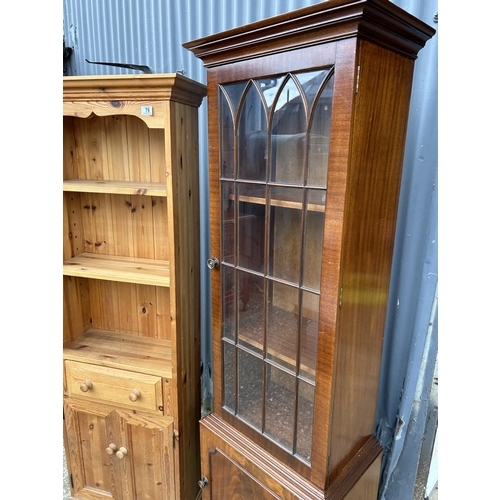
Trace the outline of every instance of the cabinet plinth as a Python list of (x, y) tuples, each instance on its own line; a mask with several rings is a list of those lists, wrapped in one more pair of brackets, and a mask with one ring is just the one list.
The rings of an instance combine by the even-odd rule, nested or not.
[(382, 448), (374, 436), (377, 395), (404, 148), (414, 63), (418, 53), (435, 30), (386, 0), (332, 0), (183, 44), (207, 66), (209, 135), (211, 256), (221, 263), (212, 269), (212, 332), (214, 412), (200, 422), (202, 474), (209, 480), (203, 491), (203, 499), (245, 498), (376, 500)]
[(198, 489), (200, 453), (198, 421), (201, 415), (199, 380), (200, 375), (199, 260), (198, 109), (206, 92), (205, 86), (179, 74), (81, 77), (65, 77), (63, 81), (63, 204), (64, 426), (66, 454), (73, 498), (80, 500), (150, 498), (169, 500), (195, 497)]

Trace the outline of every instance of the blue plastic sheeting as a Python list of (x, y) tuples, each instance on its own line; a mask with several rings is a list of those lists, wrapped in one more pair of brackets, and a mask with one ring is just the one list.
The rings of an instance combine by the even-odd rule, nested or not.
[[(416, 62), (403, 175), (380, 384), (376, 432), (384, 447), (383, 468), (380, 496), (382, 500), (413, 500), (413, 491), (437, 350), (437, 124), (437, 33), (420, 52)], [(206, 71), (201, 61), (183, 47), (181, 43), (320, 2), (316, 0), (127, 0), (64, 0), (64, 36), (66, 45), (74, 49), (67, 66), (67, 75), (124, 74), (137, 71), (90, 64), (84, 60), (148, 65), (153, 73), (179, 72), (197, 81), (206, 82)], [(209, 255), (208, 143), (206, 99), (200, 109), (201, 254), (202, 320), (202, 397), (209, 399), (211, 392), (211, 371), (210, 278), (205, 263)], [(396, 4), (435, 28), (434, 16), (437, 12), (437, 0), (394, 0)]]

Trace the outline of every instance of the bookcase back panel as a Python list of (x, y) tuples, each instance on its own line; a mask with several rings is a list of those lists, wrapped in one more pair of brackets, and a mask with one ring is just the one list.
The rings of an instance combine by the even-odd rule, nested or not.
[(159, 287), (147, 285), (65, 276), (64, 281), (64, 317), (65, 343), (73, 340), (89, 328), (169, 340), (171, 336), (170, 319), (170, 289), (166, 287)]
[(65, 227), (64, 232), (65, 254), (63, 258), (67, 259), (83, 253), (92, 253), (106, 255), (114, 255), (162, 260), (168, 260), (167, 240), (164, 236), (168, 234), (166, 198), (153, 196), (66, 192), (64, 196), (64, 203)]
[(93, 328), (116, 331), (122, 333), (136, 334), (142, 336), (158, 338), (170, 340), (170, 304), (169, 295), (171, 291), (167, 288), (100, 280), (89, 280), (90, 300), (90, 307)]
[(65, 346), (91, 327), (90, 319), (91, 317), (89, 298), (89, 280), (78, 277), (68, 276), (63, 276), (63, 332), (63, 338)]
[(64, 179), (86, 179), (155, 182), (165, 183), (165, 155), (164, 130), (150, 130), (141, 119), (133, 116), (121, 116), (117, 115), (102, 117), (92, 115), (88, 118), (80, 118), (64, 117), (64, 142), (65, 146), (64, 165)]

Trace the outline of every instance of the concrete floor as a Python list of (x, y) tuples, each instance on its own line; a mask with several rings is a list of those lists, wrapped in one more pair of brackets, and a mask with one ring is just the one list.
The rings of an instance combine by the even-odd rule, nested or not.
[(65, 453), (63, 447), (63, 500), (68, 500), (72, 498), (71, 495), (69, 483), (68, 473), (67, 469)]

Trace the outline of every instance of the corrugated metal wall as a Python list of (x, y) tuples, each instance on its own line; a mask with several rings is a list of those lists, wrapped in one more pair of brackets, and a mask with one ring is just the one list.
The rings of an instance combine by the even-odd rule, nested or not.
[[(419, 54), (416, 65), (403, 177), (396, 242), (378, 410), (378, 434), (387, 451), (384, 456), (384, 479), (380, 497), (384, 499), (411, 500), (420, 451), (419, 442), (426, 417), (428, 399), (437, 350), (437, 34)], [(320, 2), (314, 0), (65, 0), (63, 6), (65, 43), (74, 50), (67, 67), (67, 75), (119, 74), (136, 72), (130, 70), (90, 64), (84, 60), (148, 65), (154, 73), (180, 72), (195, 80), (206, 83), (206, 72), (201, 62), (181, 46), (184, 42)], [(200, 165), (202, 245), (202, 358), (204, 369), (203, 386), (205, 398), (210, 394), (210, 307), (209, 274), (204, 264), (209, 254), (208, 225), (207, 122), (206, 100), (200, 109)], [(437, 28), (434, 15), (437, 11), (437, 0), (393, 0), (396, 4)]]

